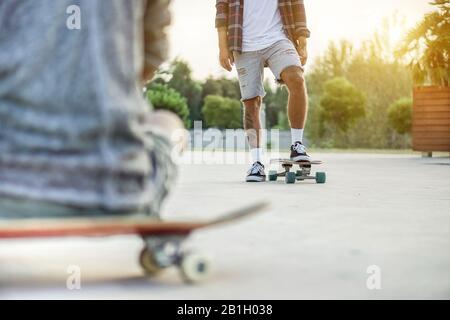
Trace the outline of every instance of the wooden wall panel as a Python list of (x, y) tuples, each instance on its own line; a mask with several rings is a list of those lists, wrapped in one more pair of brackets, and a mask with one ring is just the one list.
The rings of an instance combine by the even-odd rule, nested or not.
[(426, 152), (441, 151), (450, 151), (450, 87), (417, 87), (414, 91), (413, 117), (412, 122), (412, 133), (413, 149), (416, 151)]

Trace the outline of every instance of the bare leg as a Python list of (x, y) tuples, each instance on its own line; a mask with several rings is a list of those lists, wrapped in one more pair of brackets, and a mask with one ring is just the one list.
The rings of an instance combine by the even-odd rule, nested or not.
[(244, 102), (244, 128), (246, 132), (249, 143), (250, 149), (261, 148), (261, 139), (260, 134), (261, 126), (260, 119), (261, 97), (257, 97), (252, 99), (246, 100)]
[(261, 97), (257, 97), (252, 99), (246, 100), (244, 102), (244, 126), (249, 143), (253, 164), (247, 175), (246, 180), (248, 182), (260, 182), (265, 181), (266, 177), (262, 163), (261, 134), (260, 111), (262, 101)]
[(287, 87), (289, 92), (288, 109), (288, 115), (291, 127), (295, 129), (304, 129), (307, 117), (308, 107), (308, 101), (306, 87), (303, 75), (303, 71), (298, 67), (290, 67), (282, 72), (281, 77)]

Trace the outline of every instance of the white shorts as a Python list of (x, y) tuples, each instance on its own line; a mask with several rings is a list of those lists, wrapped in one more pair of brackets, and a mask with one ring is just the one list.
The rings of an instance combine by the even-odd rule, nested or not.
[(264, 68), (269, 67), (279, 83), (282, 83), (281, 74), (286, 68), (293, 66), (303, 69), (297, 50), (290, 40), (285, 39), (277, 42), (268, 48), (256, 51), (239, 53), (234, 51), (234, 58), (239, 80), (242, 99), (243, 101), (251, 99), (259, 96), (264, 98), (265, 92), (263, 83), (264, 81)]

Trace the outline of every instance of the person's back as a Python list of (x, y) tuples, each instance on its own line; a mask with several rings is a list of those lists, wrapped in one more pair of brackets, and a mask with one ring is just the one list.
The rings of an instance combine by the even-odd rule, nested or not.
[[(1, 1), (0, 6), (0, 203), (28, 199), (84, 209), (89, 208), (111, 211), (143, 210), (150, 207), (156, 195), (161, 192), (155, 184), (155, 158), (162, 157), (168, 158), (169, 145), (144, 130), (150, 113), (149, 107), (143, 98), (141, 83), (144, 70), (144, 18), (148, 1), (100, 0), (22, 0), (18, 1)], [(72, 5), (77, 5), (81, 10), (81, 29), (70, 30), (66, 25), (69, 14), (65, 11)], [(155, 11), (154, 16), (162, 14)]]

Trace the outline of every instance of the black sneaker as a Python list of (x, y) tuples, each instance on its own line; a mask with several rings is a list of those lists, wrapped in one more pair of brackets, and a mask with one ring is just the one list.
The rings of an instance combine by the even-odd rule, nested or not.
[(291, 146), (291, 152), (290, 159), (293, 161), (306, 161), (304, 162), (311, 161), (311, 160), (310, 156), (306, 153), (306, 148), (301, 142), (297, 142)]
[(262, 182), (266, 180), (266, 176), (264, 170), (264, 165), (259, 161), (254, 163), (247, 173), (246, 182)]

